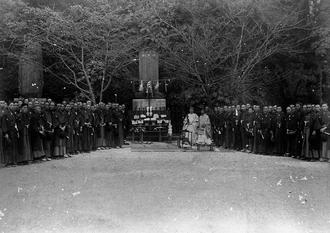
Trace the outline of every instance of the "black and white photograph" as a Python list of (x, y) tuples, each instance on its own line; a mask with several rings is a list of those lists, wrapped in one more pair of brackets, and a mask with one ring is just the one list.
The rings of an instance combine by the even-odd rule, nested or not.
[(330, 0), (0, 0), (0, 233), (330, 233)]

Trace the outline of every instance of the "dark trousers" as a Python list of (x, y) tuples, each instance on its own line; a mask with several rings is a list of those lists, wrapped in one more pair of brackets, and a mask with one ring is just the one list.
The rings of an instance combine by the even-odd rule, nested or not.
[(286, 152), (289, 153), (290, 156), (297, 156), (296, 153), (296, 134), (287, 134), (286, 138), (287, 143), (287, 147)]

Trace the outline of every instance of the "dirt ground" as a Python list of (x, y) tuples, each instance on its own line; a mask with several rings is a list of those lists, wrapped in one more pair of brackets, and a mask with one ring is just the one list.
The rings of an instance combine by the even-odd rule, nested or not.
[(134, 152), (129, 148), (125, 148), (77, 155), (72, 158), (24, 166), (5, 168), (0, 169), (0, 233), (18, 232), (23, 233), (69, 232), (92, 233), (106, 232), (115, 233), (255, 233), (330, 233), (330, 164), (318, 162), (311, 163), (292, 159), (232, 152)]

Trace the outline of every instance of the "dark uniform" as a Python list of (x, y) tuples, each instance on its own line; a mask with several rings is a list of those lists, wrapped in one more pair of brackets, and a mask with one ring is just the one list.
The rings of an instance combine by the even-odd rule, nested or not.
[(81, 124), (82, 120), (82, 117), (78, 108), (76, 106), (72, 111), (71, 116), (73, 139), (73, 153), (75, 153), (75, 154), (82, 150), (80, 141), (81, 142), (80, 138), (82, 126)]
[(113, 117), (112, 110), (109, 106), (106, 108), (105, 117), (105, 133), (106, 147), (110, 148), (113, 147), (114, 147), (114, 139), (113, 141), (114, 136), (113, 123), (112, 125), (113, 120), (112, 115)]
[(5, 164), (9, 164), (7, 165), (13, 164), (17, 164), (18, 154), (18, 140), (19, 136), (18, 127), (16, 123), (16, 117), (14, 112), (10, 110), (6, 110), (4, 114), (2, 123), (3, 133), (5, 135), (4, 148), (5, 159)]
[(288, 156), (295, 157), (297, 156), (296, 152), (297, 144), (297, 129), (299, 125), (295, 113), (288, 113), (286, 117), (286, 134), (287, 149), (286, 151)]
[(246, 118), (243, 123), (243, 124), (245, 131), (246, 138), (247, 150), (248, 152), (252, 152), (253, 151), (254, 139), (254, 113), (252, 112), (250, 112), (246, 114)]
[(227, 110), (225, 113), (225, 148), (232, 148), (232, 134), (233, 136), (232, 129), (232, 119), (231, 121), (232, 114), (230, 110)]
[(82, 112), (83, 119), (82, 134), (82, 147), (84, 152), (90, 152), (92, 149), (92, 142), (93, 130), (92, 125), (93, 121), (91, 111), (88, 109), (84, 109)]
[(298, 126), (297, 124), (296, 146), (296, 151), (295, 153), (297, 157), (301, 157), (302, 149), (303, 140), (304, 128), (304, 115), (301, 109), (299, 109), (295, 111), (296, 118)]
[(241, 150), (242, 149), (241, 132), (241, 113), (239, 110), (235, 109), (232, 116), (232, 120), (233, 138), (232, 136), (233, 144), (233, 148), (237, 150)]
[(253, 153), (257, 154), (261, 153), (263, 149), (262, 146), (262, 145), (264, 138), (263, 132), (261, 126), (262, 128), (262, 123), (263, 117), (261, 112), (260, 111), (256, 111), (254, 114), (254, 138)]
[(57, 111), (55, 113), (55, 120), (54, 125), (55, 129), (54, 146), (54, 156), (56, 157), (60, 157), (60, 158), (67, 154), (66, 148), (67, 132), (67, 114), (66, 114), (64, 109), (57, 109)]
[(122, 147), (123, 143), (123, 113), (118, 109), (117, 108), (114, 112), (113, 122), (114, 126), (114, 130), (115, 144), (116, 147)]
[(45, 156), (45, 154), (43, 146), (43, 139), (45, 136), (45, 126), (43, 118), (40, 112), (33, 112), (31, 119), (31, 134), (32, 136), (31, 141), (33, 157), (35, 159), (39, 159)]
[(44, 124), (45, 136), (43, 142), (45, 157), (49, 159), (49, 158), (53, 157), (54, 145), (53, 146), (54, 136), (54, 111), (50, 109), (45, 109), (43, 113)]
[(244, 151), (248, 149), (248, 137), (246, 129), (247, 124), (246, 123), (246, 122), (248, 118), (248, 114), (247, 110), (242, 110), (241, 112), (240, 121), (240, 125), (241, 141), (241, 146)]
[(29, 162), (33, 161), (33, 157), (31, 151), (31, 145), (30, 130), (31, 120), (29, 112), (25, 113), (21, 112), (18, 117), (17, 122), (19, 130), (19, 144), (18, 149), (19, 147), (18, 154), (18, 163), (22, 163)]
[(286, 132), (285, 134), (286, 127), (285, 116), (283, 112), (278, 112), (275, 114), (274, 123), (274, 129), (275, 127), (274, 136), (274, 154), (278, 155), (283, 156), (286, 150), (285, 147), (285, 140)]
[(321, 144), (321, 131), (320, 133), (321, 125), (321, 117), (320, 112), (313, 112), (311, 115), (312, 122), (311, 127), (310, 145), (311, 149), (311, 154), (312, 160), (316, 160), (320, 159), (321, 151), (320, 152)]
[(302, 146), (301, 157), (304, 159), (309, 160), (311, 159), (310, 144), (311, 126), (312, 120), (312, 116), (310, 111), (307, 112), (306, 111), (303, 117), (303, 139)]
[(263, 133), (262, 148), (262, 152), (268, 155), (272, 154), (273, 148), (273, 144), (272, 142), (274, 138), (273, 124), (273, 120), (270, 112), (267, 112), (263, 114), (261, 125), (261, 129)]
[(4, 165), (5, 165), (5, 160), (4, 147), (4, 143), (3, 139), (4, 141), (3, 125), (3, 120), (5, 112), (3, 108), (2, 110), (0, 107), (0, 167)]
[(321, 132), (322, 148), (321, 157), (323, 161), (328, 161), (330, 158), (330, 112), (328, 111), (322, 111), (321, 116)]

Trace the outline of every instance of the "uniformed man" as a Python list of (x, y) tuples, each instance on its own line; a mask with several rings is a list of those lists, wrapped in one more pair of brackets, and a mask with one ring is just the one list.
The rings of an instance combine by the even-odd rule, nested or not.
[(65, 108), (63, 104), (58, 104), (55, 113), (54, 126), (55, 130), (54, 145), (54, 157), (59, 158), (61, 158), (68, 157), (66, 149), (67, 131), (67, 120), (65, 110)]
[(263, 150), (262, 145), (264, 138), (263, 132), (261, 126), (262, 128), (262, 117), (263, 119), (262, 113), (260, 109), (260, 106), (256, 105), (255, 107), (254, 116), (254, 140), (253, 153), (258, 154), (260, 154)]
[(46, 103), (45, 104), (45, 108), (43, 111), (43, 117), (44, 125), (45, 135), (43, 139), (43, 143), (45, 155), (45, 159), (48, 161), (50, 161), (53, 156), (53, 151), (54, 127), (54, 113), (55, 103), (53, 102), (48, 102)]
[(287, 145), (286, 156), (296, 157), (297, 156), (296, 152), (296, 142), (298, 123), (296, 116), (297, 115), (293, 112), (292, 111), (291, 107), (287, 107), (286, 112), (287, 110), (286, 123), (286, 139)]
[(218, 106), (215, 106), (210, 116), (209, 115), (212, 127), (212, 133), (213, 131), (212, 139), (216, 147), (219, 147), (219, 139), (218, 122), (218, 114), (219, 116)]
[(224, 144), (224, 148), (228, 149), (229, 147), (230, 149), (231, 139), (230, 141), (231, 133), (231, 115), (230, 108), (228, 106), (224, 106), (224, 138), (225, 136)]
[(296, 141), (297, 139), (296, 146), (296, 152), (297, 158), (302, 159), (301, 156), (303, 140), (303, 135), (304, 125), (303, 120), (304, 122), (303, 112), (301, 108), (301, 104), (299, 103), (298, 102), (295, 106), (295, 113), (298, 125), (297, 128), (297, 136)]
[(223, 107), (219, 107), (218, 123), (219, 137), (219, 146), (224, 147), (225, 141), (225, 112)]
[(248, 114), (247, 110), (246, 109), (246, 105), (242, 105), (241, 108), (240, 121), (240, 125), (241, 143), (242, 151), (245, 152), (247, 151), (248, 146), (247, 139), (246, 122)]
[(98, 123), (99, 123), (96, 130), (97, 132), (97, 137), (98, 143), (97, 141), (98, 149), (104, 149), (106, 148), (105, 131), (105, 116), (106, 112), (105, 111), (105, 107), (104, 103), (101, 102), (98, 107), (96, 111), (96, 114), (98, 119)]
[(18, 159), (17, 163), (30, 163), (33, 161), (33, 157), (31, 151), (31, 141), (30, 134), (31, 116), (29, 112), (27, 104), (22, 104), (21, 106), (21, 110), (19, 114), (17, 119), (17, 123), (19, 130), (19, 140)]
[(242, 150), (241, 130), (241, 112), (240, 105), (238, 105), (233, 108), (232, 122), (233, 128), (233, 149), (238, 150)]
[(212, 130), (213, 134), (212, 135), (212, 139), (216, 147), (218, 147), (218, 139), (217, 122), (218, 110), (218, 106), (215, 106), (213, 109), (211, 116), (210, 117), (209, 115), (212, 126)]
[(113, 135), (112, 114), (111, 103), (108, 103), (106, 106), (104, 119), (105, 127), (105, 134), (106, 148), (109, 149), (112, 147), (113, 147), (112, 140), (113, 142)]
[(80, 142), (80, 137), (81, 131), (80, 133), (81, 123), (81, 119), (82, 117), (79, 108), (78, 103), (74, 103), (73, 106), (71, 114), (71, 120), (70, 120), (72, 123), (73, 143), (73, 153), (75, 154), (79, 153), (81, 149)]
[(269, 109), (269, 106), (265, 106), (263, 109), (263, 114), (261, 122), (262, 140), (262, 146), (261, 146), (263, 154), (271, 155), (273, 150), (273, 146), (272, 142), (274, 138), (274, 132), (272, 127), (273, 125), (271, 113), (271, 109)]
[(282, 107), (280, 106), (279, 105), (276, 109), (276, 113), (274, 121), (275, 130), (274, 133), (274, 154), (281, 156), (283, 156), (284, 155), (286, 150), (285, 145), (285, 141), (286, 131), (285, 133), (286, 128), (285, 116), (282, 110)]
[(320, 132), (321, 132), (322, 148), (321, 157), (322, 161), (329, 161), (330, 163), (330, 113), (328, 109), (328, 104), (324, 103), (323, 105), (322, 103), (321, 123), (321, 127)]
[(41, 159), (45, 160), (45, 154), (43, 146), (43, 140), (46, 135), (45, 128), (45, 123), (42, 115), (41, 108), (41, 107), (37, 101), (36, 103), (35, 101), (34, 110), (31, 117), (31, 136), (32, 136), (31, 140), (31, 144), (32, 152), (34, 160), (38, 160)]
[(247, 147), (246, 148), (246, 152), (250, 153), (253, 151), (254, 137), (254, 112), (252, 108), (250, 107), (249, 106), (245, 119), (243, 123), (243, 126), (245, 130), (246, 140)]
[(122, 109), (122, 107), (117, 104), (116, 103), (115, 108), (113, 120), (114, 129), (115, 135), (114, 133), (115, 140), (115, 144), (116, 148), (121, 148), (123, 144), (123, 115), (121, 111)]
[(303, 127), (303, 137), (301, 155), (301, 159), (310, 161), (312, 159), (310, 149), (310, 139), (311, 129), (312, 115), (311, 110), (312, 112), (312, 106), (310, 105), (304, 105), (303, 108), (303, 123), (302, 121)]
[(2, 125), (3, 133), (5, 140), (4, 144), (5, 164), (8, 165), (12, 165), (16, 166), (17, 165), (18, 153), (18, 141), (19, 135), (18, 126), (16, 122), (16, 117), (14, 111), (14, 104), (10, 102), (9, 108), (6, 109), (4, 113)]
[(311, 161), (315, 161), (320, 159), (321, 153), (321, 131), (320, 133), (321, 127), (321, 121), (322, 123), (321, 116), (321, 109), (320, 105), (316, 104), (315, 106), (314, 104), (314, 110), (311, 116), (312, 116), (311, 133), (312, 131), (310, 138), (310, 144), (312, 157)]
[(82, 112), (83, 119), (82, 128), (82, 136), (83, 140), (82, 143), (83, 151), (87, 153), (91, 152), (92, 148), (92, 139), (93, 133), (92, 122), (91, 105), (85, 105), (85, 106)]
[(5, 112), (5, 103), (4, 101), (0, 101), (0, 167), (3, 167), (5, 165), (5, 161), (4, 146), (3, 140), (4, 136), (3, 130), (3, 124)]

